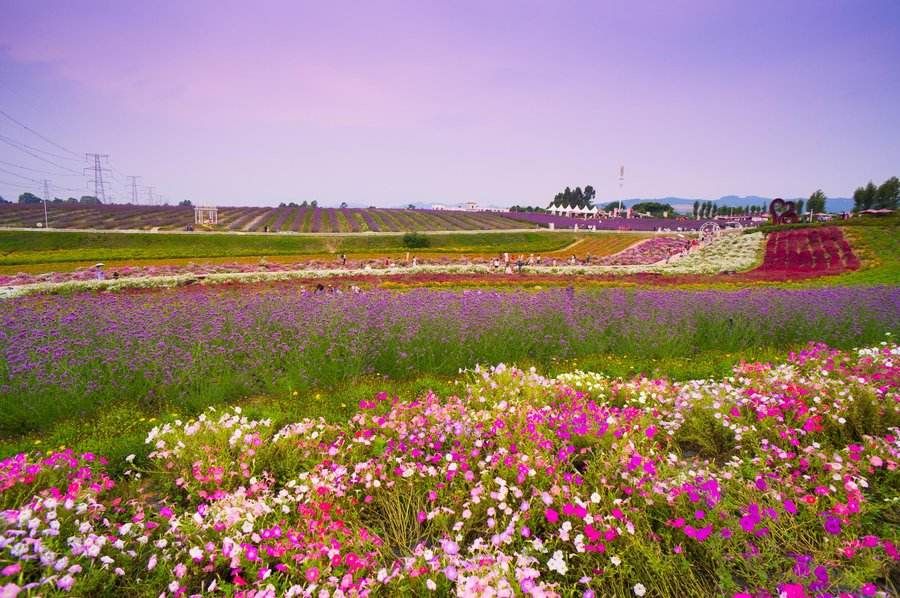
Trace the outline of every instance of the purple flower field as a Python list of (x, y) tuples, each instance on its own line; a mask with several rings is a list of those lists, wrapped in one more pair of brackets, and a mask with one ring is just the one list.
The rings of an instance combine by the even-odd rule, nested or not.
[(811, 289), (807, 290), (759, 289), (732, 291), (581, 290), (559, 289), (536, 292), (443, 291), (419, 290), (401, 294), (380, 291), (338, 295), (317, 294), (284, 284), (243, 289), (204, 287), (152, 292), (33, 297), (0, 302), (0, 392), (5, 398), (2, 434), (41, 429), (61, 418), (90, 415), (107, 404), (127, 402), (149, 409), (163, 404), (203, 406), (250, 394), (330, 386), (374, 373), (402, 379), (425, 373), (448, 375), (477, 364), (522, 361), (546, 365), (554, 360), (601, 353), (658, 357), (689, 355), (706, 350), (735, 351), (758, 347), (786, 347), (816, 340), (846, 347), (876, 342), (900, 325), (900, 290), (892, 287)]

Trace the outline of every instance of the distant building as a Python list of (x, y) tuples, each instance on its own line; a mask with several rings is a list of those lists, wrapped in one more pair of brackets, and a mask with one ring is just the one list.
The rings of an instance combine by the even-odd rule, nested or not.
[(436, 211), (444, 211), (448, 210), (447, 206), (443, 204), (432, 204), (430, 209)]
[(468, 211), (477, 211), (479, 210), (478, 203), (473, 201), (467, 201), (469, 202), (464, 202), (462, 205), (463, 210)]

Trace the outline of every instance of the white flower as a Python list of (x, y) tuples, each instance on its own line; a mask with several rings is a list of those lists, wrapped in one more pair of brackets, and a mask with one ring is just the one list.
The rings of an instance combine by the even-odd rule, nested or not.
[(124, 459), (130, 464), (132, 464), (136, 456), (135, 454), (130, 454)]
[(621, 558), (617, 556), (612, 556), (610, 560), (613, 565), (618, 567), (621, 563)]
[(426, 586), (430, 591), (434, 591), (438, 588), (436, 584), (432, 579), (428, 579), (426, 582)]
[(635, 595), (640, 597), (645, 595), (646, 593), (646, 588), (643, 584), (639, 583), (638, 583), (633, 587), (633, 591)]
[(548, 567), (551, 571), (555, 571), (564, 576), (568, 569), (563, 556), (563, 552), (560, 550), (556, 550), (553, 554), (551, 558), (547, 563)]

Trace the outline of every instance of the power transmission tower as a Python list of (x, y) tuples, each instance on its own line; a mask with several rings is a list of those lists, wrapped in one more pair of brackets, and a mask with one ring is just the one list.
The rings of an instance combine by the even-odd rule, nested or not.
[(85, 167), (85, 171), (91, 170), (92, 179), (88, 182), (94, 184), (94, 196), (103, 203), (107, 203), (106, 188), (103, 177), (103, 173), (109, 173), (110, 169), (104, 166), (104, 161), (110, 157), (106, 154), (86, 153), (85, 158), (91, 166)]
[(620, 211), (623, 209), (624, 205), (623, 206), (624, 196), (623, 188), (624, 182), (624, 166), (620, 166), (619, 175), (620, 199)]
[(43, 180), (44, 200), (44, 229), (48, 228), (48, 219), (47, 204), (49, 200), (49, 181), (46, 179)]
[(147, 190), (147, 194), (148, 202), (149, 205), (155, 205), (154, 194), (154, 189), (156, 189), (152, 186), (148, 186), (146, 190)]
[(130, 179), (131, 185), (131, 194), (132, 204), (137, 205), (138, 203), (137, 180), (142, 177), (130, 175), (126, 178)]

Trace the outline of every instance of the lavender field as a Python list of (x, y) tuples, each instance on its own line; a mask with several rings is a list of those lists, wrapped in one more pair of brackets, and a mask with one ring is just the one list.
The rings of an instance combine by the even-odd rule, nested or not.
[(401, 380), (423, 374), (452, 375), (462, 368), (522, 360), (544, 366), (556, 360), (602, 353), (626, 356), (687, 356), (708, 350), (733, 351), (765, 347), (791, 347), (815, 340), (846, 348), (876, 342), (900, 328), (900, 291), (895, 287), (845, 288), (801, 290), (759, 289), (735, 291), (578, 290), (562, 289), (533, 292), (446, 291), (418, 290), (400, 295), (384, 291), (320, 295), (286, 285), (272, 285), (249, 293), (235, 289), (207, 287), (142, 293), (100, 294), (24, 298), (0, 303), (0, 393), (4, 398), (3, 436), (44, 429), (62, 418), (88, 417), (110, 404), (131, 404), (147, 413), (170, 405), (188, 411), (254, 394), (329, 387), (373, 374)]

